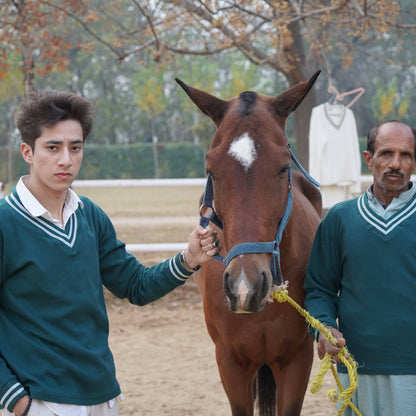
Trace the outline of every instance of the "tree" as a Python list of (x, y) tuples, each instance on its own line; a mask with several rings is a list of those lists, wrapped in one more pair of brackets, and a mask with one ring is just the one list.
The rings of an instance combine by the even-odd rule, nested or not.
[[(20, 54), (21, 60), (21, 67), (24, 79), (24, 87), (26, 95), (34, 89), (34, 78), (36, 73), (41, 75), (56, 70), (64, 70), (69, 61), (66, 52), (72, 44), (69, 33), (63, 29), (69, 29), (65, 22), (68, 17), (68, 13), (45, 6), (42, 1), (30, 0), (0, 0), (0, 54), (3, 58), (0, 62), (0, 79), (6, 77), (9, 67), (8, 56)], [(66, 0), (66, 5), (68, 12), (74, 10), (78, 13), (82, 13), (86, 10), (82, 0)]]
[[(13, 143), (14, 137), (13, 132), (14, 128), (12, 115), (16, 105), (19, 95), (21, 95), (23, 86), (21, 78), (22, 73), (16, 69), (15, 60), (12, 55), (9, 60), (9, 67), (7, 72), (0, 80), (0, 105), (2, 105), (6, 102), (10, 103), (6, 111), (1, 113), (4, 115), (3, 120), (4, 125), (0, 132), (0, 144), (7, 144), (7, 171), (2, 169), (1, 176), (3, 183), (7, 178), (7, 182), (12, 181), (13, 169)], [(2, 136), (1, 132), (4, 132), (4, 139)]]
[(373, 110), (375, 119), (381, 121), (389, 119), (396, 119), (406, 121), (405, 118), (408, 111), (410, 100), (410, 91), (408, 91), (404, 97), (401, 97), (398, 88), (398, 78), (394, 78), (389, 83), (387, 87), (381, 83), (379, 79), (376, 79), (377, 91), (373, 99)]
[[(401, 13), (400, 2), (396, 0), (326, 0), (319, 2), (312, 0), (161, 0), (149, 1), (131, 0), (127, 3), (118, 0), (111, 17), (105, 10), (108, 5), (97, 2), (88, 3), (89, 12), (111, 23), (113, 29), (119, 27), (113, 40), (95, 33), (95, 39), (99, 41), (105, 40), (119, 59), (123, 60), (143, 49), (150, 49), (155, 60), (171, 59), (172, 55), (183, 54), (205, 56), (232, 51), (237, 51), (254, 64), (271, 68), (284, 76), (288, 87), (306, 79), (319, 68), (323, 68), (329, 85), (334, 83), (334, 66), (340, 61), (345, 65), (350, 65), (354, 55), (360, 48), (365, 50), (364, 41), (380, 44), (392, 39), (397, 40), (397, 31), (415, 31), (415, 25), (406, 22), (406, 16)], [(294, 126), (298, 158), (307, 167), (309, 122), (311, 109), (317, 102), (313, 91), (296, 111)], [(389, 50), (396, 53), (401, 44), (396, 42), (396, 48)], [(321, 85), (326, 81), (322, 78), (317, 85)]]
[[(206, 122), (193, 110), (187, 116), (191, 131), (172, 113), (178, 108), (186, 108), (185, 102), (173, 92), (171, 84), (178, 68), (187, 75), (186, 82), (227, 99), (248, 87), (272, 95), (307, 78), (320, 67), (323, 73), (317, 83), (318, 89), (308, 96), (289, 121), (290, 132), (293, 123), (298, 158), (307, 168), (309, 118), (311, 109), (327, 85), (334, 84), (341, 91), (365, 77), (368, 85), (373, 83), (376, 64), (378, 75), (393, 79), (404, 65), (414, 62), (414, 14), (412, 0), (279, 0), (87, 0), (0, 0), (0, 51), (4, 58), (0, 63), (0, 77), (5, 74), (11, 54), (21, 54), (27, 91), (34, 87), (34, 77), (37, 76), (37, 85), (49, 85), (59, 69), (70, 68), (77, 76), (65, 72), (65, 80), (55, 85), (67, 85), (75, 91), (89, 97), (98, 109), (96, 129), (99, 133), (97, 139), (103, 143), (128, 142), (146, 130), (145, 112), (134, 106), (131, 77), (153, 61), (155, 65), (165, 64), (164, 88), (169, 105), (165, 106), (163, 117), (157, 115), (158, 125), (166, 137), (202, 137), (207, 134)], [(407, 70), (405, 84), (401, 73), (397, 97), (405, 97), (404, 90), (415, 84), (414, 76)], [(374, 118), (371, 110), (372, 100), (366, 95), (363, 100), (369, 109), (364, 111), (366, 126)], [(371, 92), (377, 94), (378, 88), (373, 84)], [(347, 73), (343, 69), (348, 66), (354, 69)], [(124, 103), (121, 114), (115, 111)], [(248, 67), (253, 75), (246, 78)]]
[[(393, 31), (397, 29), (415, 29), (415, 27), (405, 23), (398, 2), (389, 0), (369, 1), (351, 1), (329, 0), (318, 2), (310, 0), (303, 1), (227, 0), (206, 1), (174, 0), (171, 7), (166, 5), (171, 2), (164, 1), (166, 15), (157, 39), (164, 48), (175, 53), (193, 53), (206, 54), (231, 49), (237, 49), (249, 60), (258, 65), (266, 65), (283, 74), (291, 86), (307, 78), (319, 67), (325, 68), (329, 84), (334, 83), (331, 57), (335, 56), (346, 65), (350, 65), (356, 45), (355, 40), (372, 38), (372, 42), (382, 42), (387, 37), (395, 37)], [(307, 167), (309, 122), (311, 109), (316, 103), (316, 95), (310, 94), (295, 113), (295, 125), (296, 147), (299, 159)], [(195, 41), (189, 42), (180, 34), (191, 31)], [(176, 21), (174, 29), (171, 25), (171, 21)]]
[(137, 94), (137, 105), (147, 116), (150, 122), (151, 130), (151, 139), (153, 146), (154, 170), (154, 177), (159, 179), (159, 168), (158, 145), (159, 139), (157, 135), (155, 119), (158, 115), (162, 114), (165, 109), (166, 101), (164, 98), (164, 85), (163, 78), (164, 68), (158, 65), (150, 65), (145, 71), (141, 71), (140, 76), (135, 76), (133, 79), (133, 83), (134, 89)]

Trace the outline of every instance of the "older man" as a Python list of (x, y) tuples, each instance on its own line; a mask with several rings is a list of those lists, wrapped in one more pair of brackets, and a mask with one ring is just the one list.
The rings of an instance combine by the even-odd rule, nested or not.
[[(338, 341), (338, 345), (334, 346), (327, 342), (322, 334), (315, 334), (318, 342), (318, 354), (322, 358), (326, 352), (336, 355), (345, 344), (358, 362), (359, 386), (352, 400), (363, 414), (382, 416), (408, 416), (416, 414), (416, 222), (416, 187), (411, 181), (411, 176), (415, 169), (415, 130), (400, 121), (387, 121), (376, 126), (370, 131), (364, 156), (368, 168), (372, 171), (373, 183), (364, 194), (355, 199), (339, 203), (330, 210), (320, 225), (314, 242), (305, 283), (306, 297), (305, 304), (311, 314), (328, 326)], [(338, 370), (342, 382), (348, 384), (345, 367), (339, 363)]]

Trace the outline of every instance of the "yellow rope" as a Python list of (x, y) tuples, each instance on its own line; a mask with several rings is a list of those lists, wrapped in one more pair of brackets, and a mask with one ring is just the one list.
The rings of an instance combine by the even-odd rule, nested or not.
[[(332, 356), (327, 353), (324, 357), (320, 369), (311, 384), (310, 390), (312, 394), (319, 391), (323, 384), (324, 376), (330, 368), (339, 390), (339, 394), (335, 388), (328, 391), (328, 397), (335, 402), (341, 401), (341, 405), (336, 416), (341, 416), (349, 405), (358, 416), (362, 416), (358, 408), (350, 401), (358, 385), (357, 364), (350, 354), (348, 358), (344, 356), (349, 354), (346, 347), (343, 347), (337, 355), (347, 369), (350, 382), (350, 386), (344, 390), (340, 382), (335, 368), (331, 360)], [(326, 339), (334, 345), (336, 345), (337, 341), (330, 331), (318, 320), (313, 317), (290, 297), (287, 289), (288, 281), (284, 284), (279, 286), (275, 286), (272, 291), (271, 296), (280, 303), (287, 302), (291, 304), (307, 321), (310, 325), (324, 335)]]

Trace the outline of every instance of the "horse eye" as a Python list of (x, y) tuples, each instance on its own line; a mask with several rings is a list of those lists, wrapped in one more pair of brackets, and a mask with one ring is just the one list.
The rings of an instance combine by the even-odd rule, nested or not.
[(278, 176), (280, 176), (288, 172), (289, 168), (290, 167), (285, 167), (279, 171), (278, 172)]

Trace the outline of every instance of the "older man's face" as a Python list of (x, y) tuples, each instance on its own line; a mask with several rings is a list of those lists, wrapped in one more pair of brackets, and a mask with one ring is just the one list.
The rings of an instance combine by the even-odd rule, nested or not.
[(364, 152), (364, 157), (368, 167), (372, 171), (374, 180), (373, 192), (380, 201), (388, 205), (392, 199), (397, 197), (403, 192), (409, 189), (409, 182), (412, 174), (415, 170), (416, 165), (415, 158), (415, 141), (412, 130), (403, 123), (392, 122), (381, 125), (374, 143), (374, 154), (372, 155), (367, 151)]

